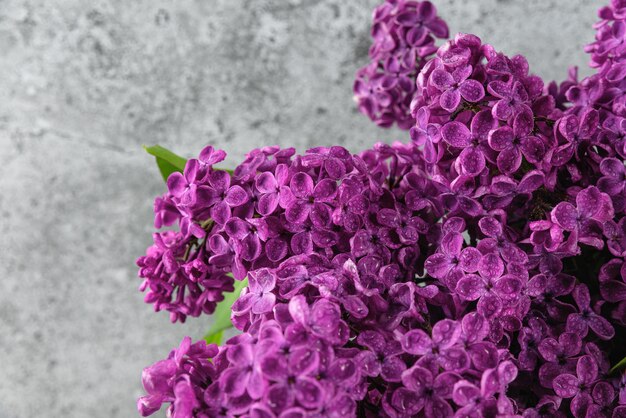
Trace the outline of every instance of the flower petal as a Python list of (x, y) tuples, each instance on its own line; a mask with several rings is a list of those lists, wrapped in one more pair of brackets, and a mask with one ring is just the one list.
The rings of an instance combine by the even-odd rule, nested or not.
[(441, 132), (443, 139), (452, 146), (460, 148), (463, 148), (467, 146), (471, 143), (471, 134), (467, 126), (459, 122), (452, 121), (448, 123), (442, 127)]

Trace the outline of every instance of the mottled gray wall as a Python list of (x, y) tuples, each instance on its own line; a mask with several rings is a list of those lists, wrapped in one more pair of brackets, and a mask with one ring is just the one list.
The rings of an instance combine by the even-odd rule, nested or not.
[[(375, 0), (220, 0), (189, 1), (185, 0), (0, 0), (0, 418), (61, 417), (133, 417), (135, 398), (141, 394), (140, 369), (163, 356), (187, 334), (199, 337), (207, 327), (206, 317), (173, 327), (164, 313), (155, 315), (138, 292), (134, 260), (150, 241), (152, 199), (164, 189), (152, 160), (141, 151), (140, 144), (160, 143), (188, 156), (210, 143), (227, 149), (232, 165), (251, 147), (271, 144), (294, 145), (301, 151), (313, 145), (341, 144), (356, 152), (378, 140), (407, 139), (401, 132), (378, 130), (355, 111), (351, 98), (352, 74), (367, 59), (369, 17)], [(474, 32), (508, 53), (526, 53), (535, 72), (549, 79), (563, 78), (570, 63), (586, 66), (582, 45), (591, 40), (598, 0), (435, 0), (453, 32)]]

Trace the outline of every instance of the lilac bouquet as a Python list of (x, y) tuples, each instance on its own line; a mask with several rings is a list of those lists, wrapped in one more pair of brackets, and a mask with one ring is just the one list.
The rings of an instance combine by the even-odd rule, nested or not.
[[(146, 394), (137, 401), (140, 414), (147, 417), (166, 404), (170, 418), (242, 417), (257, 418), (351, 417), (626, 417), (626, 216), (626, 0), (615, 0), (599, 11), (596, 41), (587, 47), (595, 74), (579, 81), (574, 68), (565, 82), (546, 84), (531, 72), (524, 56), (508, 57), (474, 35), (458, 34), (438, 48), (436, 38), (448, 39), (448, 28), (429, 1), (388, 0), (373, 12), (371, 62), (358, 71), (353, 91), (360, 110), (381, 127), (395, 125), (409, 131), (407, 143), (379, 144), (356, 155), (339, 146), (314, 148), (299, 156), (294, 149), (267, 147), (254, 150), (232, 171), (216, 168), (226, 154), (209, 146), (187, 161), (159, 147), (149, 147), (167, 181), (167, 192), (155, 200), (155, 242), (137, 262), (147, 302), (169, 313), (173, 323), (204, 314), (215, 314), (214, 326), (203, 340), (184, 339), (166, 358), (145, 369), (142, 378)], [(242, 332), (222, 343), (222, 333), (231, 326)]]

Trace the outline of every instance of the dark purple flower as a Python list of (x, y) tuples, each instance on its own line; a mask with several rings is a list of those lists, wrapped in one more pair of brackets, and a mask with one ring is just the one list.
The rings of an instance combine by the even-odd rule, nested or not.
[(534, 122), (532, 113), (529, 108), (513, 116), (513, 123), (512, 128), (506, 125), (489, 132), (489, 144), (492, 149), (499, 152), (497, 159), (497, 166), (503, 173), (508, 174), (516, 172), (519, 168), (522, 162), (522, 156), (531, 163), (536, 164), (540, 163), (544, 155), (545, 151), (543, 142), (533, 134), (534, 126)]
[(618, 303), (626, 301), (626, 264), (620, 259), (613, 259), (601, 267), (598, 279), (600, 282), (600, 293), (607, 302)]
[(232, 310), (235, 315), (241, 315), (250, 311), (254, 314), (262, 314), (271, 312), (276, 300), (276, 296), (272, 292), (276, 284), (276, 278), (273, 272), (265, 268), (253, 272), (249, 272), (248, 276), (249, 282), (246, 293), (243, 293), (235, 302), (232, 307)]
[(305, 408), (313, 408), (320, 407), (325, 399), (325, 393), (323, 388), (314, 377), (319, 364), (318, 354), (311, 348), (303, 346), (293, 350), (287, 355), (278, 353), (265, 356), (260, 364), (264, 376), (273, 382), (265, 394), (265, 401), (271, 405), (280, 405), (281, 409), (286, 409), (293, 405), (296, 401)]
[(606, 194), (599, 191), (597, 187), (591, 186), (579, 192), (576, 196), (576, 206), (568, 202), (561, 202), (551, 212), (552, 221), (567, 231), (571, 231), (573, 235), (572, 242), (576, 243), (576, 241), (601, 249), (604, 245), (603, 240), (599, 237), (602, 223), (612, 218), (614, 213), (610, 197)]
[(142, 374), (142, 381), (146, 394), (138, 400), (137, 406), (141, 416), (148, 416), (159, 410), (164, 403), (171, 403), (167, 413), (173, 417), (180, 418), (188, 417), (190, 411), (203, 404), (203, 391), (217, 376), (216, 370), (209, 359), (217, 355), (218, 350), (216, 345), (208, 345), (203, 341), (192, 344), (190, 337), (185, 337), (178, 348), (171, 351), (167, 359), (160, 361), (145, 369)]
[(615, 331), (612, 325), (602, 316), (597, 314), (591, 307), (591, 301), (589, 291), (585, 284), (577, 285), (572, 294), (580, 312), (570, 314), (567, 319), (567, 331), (576, 333), (582, 337), (586, 337), (589, 327), (601, 339), (609, 340), (615, 335)]
[(279, 205), (280, 197), (280, 188), (286, 184), (288, 177), (288, 167), (284, 164), (279, 164), (273, 174), (271, 171), (264, 172), (258, 175), (255, 180), (255, 188), (260, 194), (257, 204), (258, 212), (263, 216), (267, 216), (274, 212)]
[[(615, 391), (609, 382), (600, 381), (594, 385), (591, 395), (593, 403), (588, 406), (586, 413), (586, 417), (596, 417), (609, 416), (613, 412), (612, 417), (619, 417), (620, 412), (616, 410), (619, 408), (612, 409), (613, 403), (615, 399)], [(623, 415), (626, 410), (622, 410), (621, 414)]]
[(442, 92), (440, 100), (440, 106), (448, 112), (453, 112), (459, 105), (462, 98), (470, 102), (477, 102), (483, 99), (485, 94), (483, 85), (478, 81), (473, 79), (469, 79), (473, 70), (470, 65), (454, 68), (451, 73), (442, 68), (434, 70), (430, 75), (430, 84)]
[[(325, 179), (316, 184), (308, 174), (301, 172), (295, 174), (291, 179), (289, 187), (285, 186), (281, 187), (282, 200), (282, 204), (285, 209), (285, 214), (287, 221), (299, 224), (304, 223), (312, 212), (318, 214), (317, 217), (322, 216), (331, 219), (331, 208), (325, 202), (331, 201), (335, 198), (337, 191), (337, 186), (336, 182), (330, 179)], [(315, 223), (316, 217), (312, 217), (312, 221)]]
[(401, 381), (401, 374), (406, 369), (406, 365), (399, 356), (403, 352), (400, 343), (394, 340), (386, 340), (385, 335), (378, 331), (365, 330), (357, 338), (357, 343), (367, 348), (370, 350), (363, 350), (357, 356), (356, 361), (360, 364), (363, 371), (367, 376), (375, 377), (379, 375), (386, 381), (393, 382), (397, 382)]
[(510, 303), (514, 303), (519, 297), (523, 287), (523, 283), (521, 279), (511, 274), (503, 275), (505, 270), (505, 266), (503, 261), (497, 253), (488, 253), (482, 257), (478, 265), (478, 269), (479, 275), (475, 274), (467, 275), (458, 281), (455, 290), (464, 300), (479, 300), (478, 305), (478, 311), (488, 318), (492, 318), (500, 312), (505, 302)]
[(587, 409), (593, 401), (591, 395), (593, 384), (597, 380), (598, 374), (598, 365), (591, 355), (584, 355), (578, 360), (576, 368), (576, 375), (570, 374), (561, 374), (554, 379), (553, 386), (557, 395), (563, 398), (572, 398), (570, 409), (574, 416), (579, 417), (584, 416)]
[(464, 241), (462, 235), (457, 232), (450, 232), (443, 237), (439, 248), (439, 252), (432, 255), (425, 261), (425, 268), (431, 276), (442, 280), (449, 286), (453, 288), (458, 280), (466, 273), (472, 273), (476, 272), (482, 255), (476, 248), (472, 247), (463, 248)]
[(530, 111), (529, 106), (529, 96), (527, 91), (521, 81), (514, 81), (512, 84), (497, 80), (489, 83), (487, 87), (488, 92), (499, 99), (495, 104), (492, 109), (493, 116), (497, 119), (502, 120), (508, 120), (520, 113)]
[(497, 126), (497, 121), (492, 117), (490, 112), (486, 110), (480, 112), (473, 117), (470, 125), (470, 129), (463, 123), (455, 121), (449, 122), (442, 127), (441, 133), (444, 140), (453, 147), (463, 149), (459, 155), (458, 160), (462, 173), (472, 176), (476, 176), (485, 168), (486, 160), (485, 154), (488, 150), (487, 139), (490, 131)]
[(451, 372), (445, 372), (435, 376), (427, 369), (416, 365), (402, 373), (402, 380), (403, 386), (395, 391), (392, 398), (392, 404), (396, 410), (404, 414), (413, 416), (418, 414), (422, 410), (426, 417), (445, 416), (452, 416), (453, 410), (448, 401), (451, 397), (452, 393), (452, 388), (457, 381), (460, 380), (460, 376)]
[(570, 161), (574, 154), (578, 152), (580, 145), (584, 142), (592, 142), (597, 131), (599, 122), (599, 113), (594, 109), (588, 109), (579, 117), (575, 115), (569, 115), (559, 120), (557, 127), (558, 132), (566, 139), (566, 143), (558, 147), (554, 152), (551, 162), (556, 166), (560, 166)]
[(440, 365), (446, 370), (452, 370), (459, 371), (465, 369), (469, 364), (469, 359), (464, 350), (455, 345), (459, 339), (461, 334), (461, 329), (460, 325), (454, 321), (445, 319), (440, 321), (435, 324), (432, 330), (432, 339), (425, 331), (418, 329), (411, 330), (404, 335), (402, 342), (402, 346), (405, 352), (416, 355), (425, 356), (433, 356)]
[[(483, 372), (480, 383), (480, 387), (466, 380), (461, 380), (454, 385), (452, 398), (457, 405), (461, 407), (456, 413), (454, 417), (471, 417), (478, 413), (484, 416), (509, 415), (513, 413), (511, 401), (503, 394), (506, 389), (507, 385), (515, 379), (517, 375), (517, 369), (510, 361), (501, 363), (497, 368), (490, 369)], [(498, 399), (495, 395), (499, 395)]]

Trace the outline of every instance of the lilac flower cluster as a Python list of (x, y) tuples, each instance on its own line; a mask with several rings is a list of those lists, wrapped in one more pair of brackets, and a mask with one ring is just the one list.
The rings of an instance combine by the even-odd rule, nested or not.
[(578, 82), (575, 70), (564, 84), (544, 84), (522, 56), (507, 57), (473, 35), (460, 34), (435, 51), (430, 33), (444, 35), (444, 26), (428, 2), (388, 1), (375, 11), (373, 61), (377, 69), (384, 51), (392, 56), (406, 52), (405, 39), (421, 37), (434, 56), (426, 62), (413, 53), (407, 84), (411, 83), (410, 108), (397, 106), (383, 117), (376, 98), (366, 104), (377, 112), (365, 112), (382, 125), (411, 119), (410, 143), (380, 144), (355, 156), (342, 147), (318, 147), (298, 156), (293, 149), (264, 148), (252, 151), (232, 173), (214, 168), (226, 155), (209, 147), (168, 180), (168, 192), (155, 202), (155, 227), (175, 227), (155, 234), (153, 246), (138, 260), (147, 302), (170, 312), (173, 321), (212, 312), (236, 279), (249, 281), (232, 306), (232, 324), (242, 332), (219, 347), (185, 339), (168, 358), (144, 370), (143, 380), (147, 395), (139, 399), (139, 412), (146, 417), (167, 403), (171, 418), (237, 416), (258, 418), (343, 417), (626, 417), (626, 376), (610, 368), (626, 355), (626, 159), (625, 80), (626, 1), (616, 0), (601, 10), (596, 41), (588, 47), (596, 74)]
[(387, 0), (374, 10), (371, 33), (373, 43), (369, 50), (370, 63), (357, 71), (354, 87), (354, 97), (361, 112), (366, 115), (379, 126), (388, 127), (395, 123), (402, 129), (408, 130), (413, 124), (409, 107), (416, 90), (415, 79), (421, 68), (436, 51), (435, 38), (448, 38), (448, 26), (437, 14), (435, 6), (430, 1)]

